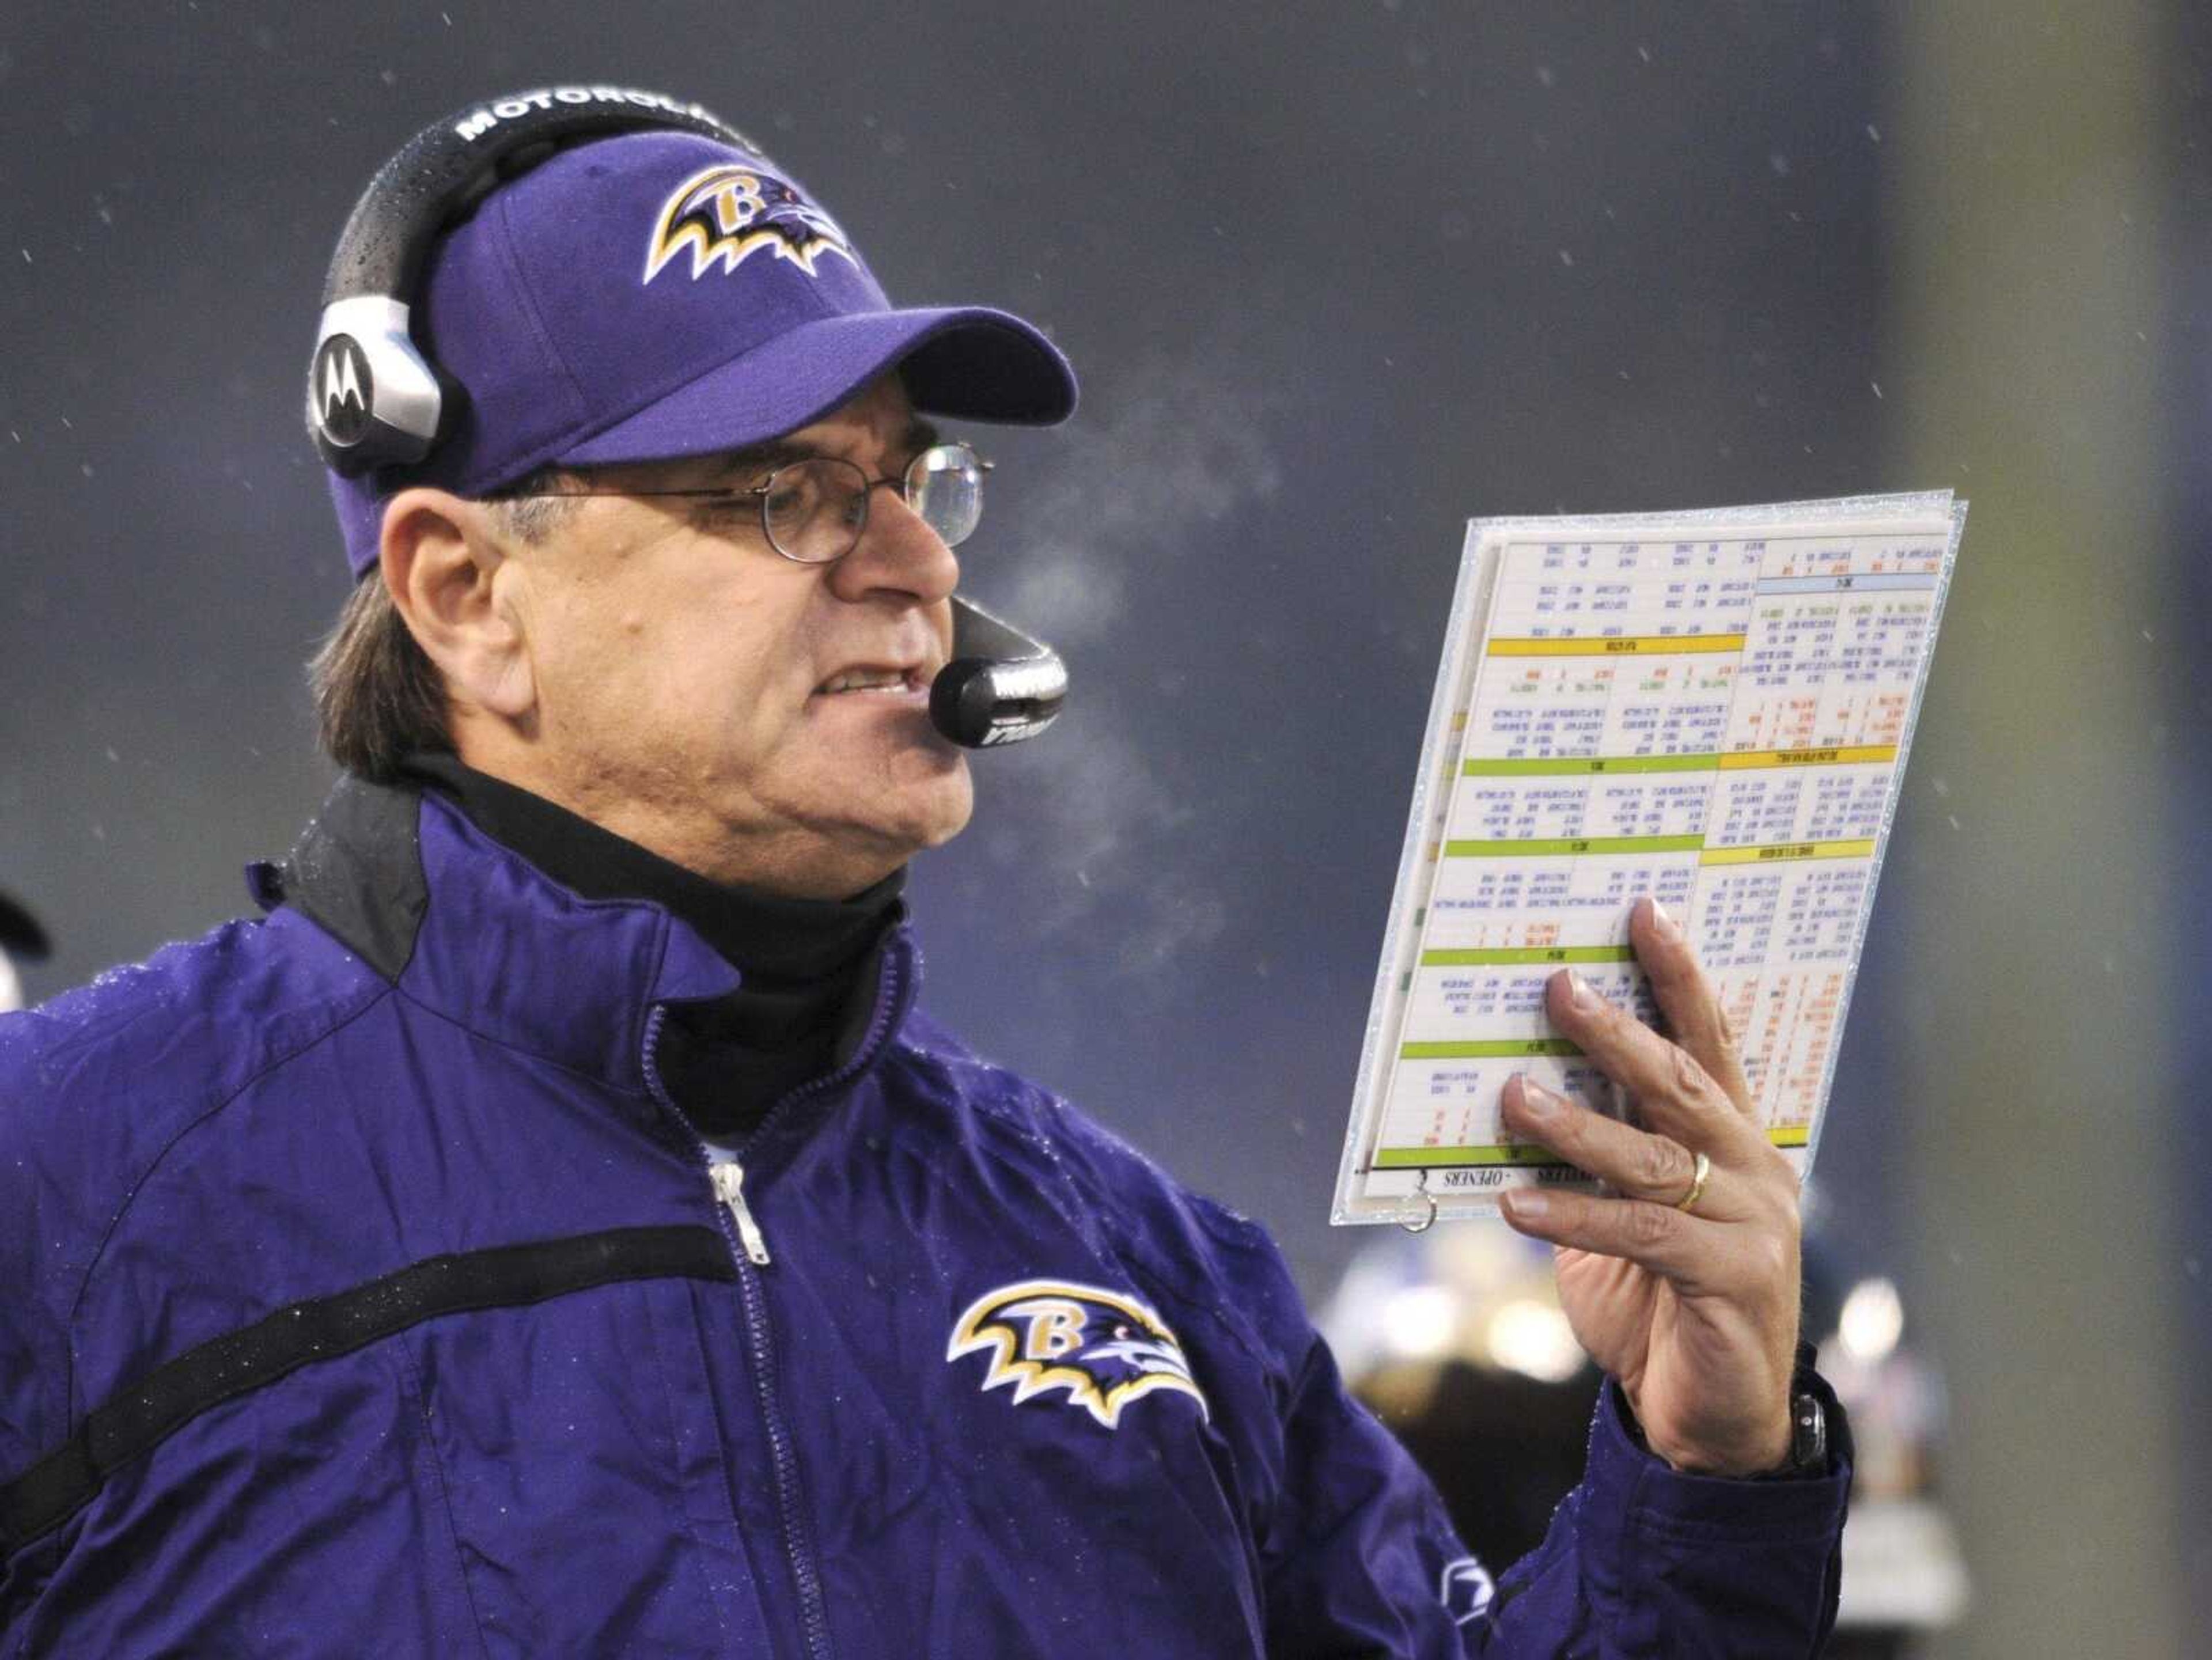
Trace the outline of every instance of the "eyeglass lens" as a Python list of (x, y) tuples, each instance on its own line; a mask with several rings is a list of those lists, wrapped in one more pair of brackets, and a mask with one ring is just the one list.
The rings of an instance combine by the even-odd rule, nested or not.
[(928, 523), (947, 546), (957, 545), (973, 532), (981, 516), (983, 474), (974, 452), (963, 444), (938, 445), (925, 451), (910, 464), (905, 473), (905, 494), (908, 505)]
[[(866, 519), (870, 480), (860, 467), (837, 458), (817, 458), (781, 467), (771, 476), (761, 504), (764, 526), (773, 544), (787, 557), (806, 562), (825, 562), (839, 558), (856, 545)], [(956, 545), (970, 535), (981, 516), (982, 466), (965, 444), (945, 444), (924, 451), (908, 467), (902, 481), (907, 503), (948, 546)]]

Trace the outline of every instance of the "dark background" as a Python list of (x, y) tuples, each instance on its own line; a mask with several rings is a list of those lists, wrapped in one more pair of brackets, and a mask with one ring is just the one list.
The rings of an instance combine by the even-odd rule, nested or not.
[[(416, 128), (477, 97), (557, 80), (629, 81), (699, 100), (763, 138), (854, 233), (896, 300), (1001, 303), (1048, 328), (1084, 376), (1084, 407), (1064, 430), (977, 435), (1000, 468), (965, 583), (1060, 645), (1075, 676), (1070, 713), (1046, 741), (979, 762), (976, 824), (917, 867), (915, 895), (936, 1012), (1274, 1231), (1316, 1298), (1364, 1239), (1324, 1223), (1463, 523), (1470, 514), (1668, 508), (1949, 485), (1975, 503), (1846, 1043), (1812, 1201), (1834, 1271), (1888, 1273), (1929, 1316), (1911, 1336), (1952, 1376), (1960, 1436), (1949, 1474), (1979, 1601), (1941, 1653), (2073, 1652), (2075, 1620), (2103, 1655), (2168, 1653), (2212, 1535), (2178, 1494), (2200, 1473), (2205, 1183), (2175, 1139), (2207, 1124), (2179, 1026), (2203, 968), (2204, 741), (2206, 340), (2191, 288), (2204, 246), (2205, 25), (2185, 7), (1962, 6), (1940, 27), (1904, 7), (1353, 4), (869, 7), (247, 5), (206, 3), (10, 9), (0, 27), (0, 881), (40, 911), (60, 951), (30, 982), (44, 994), (246, 909), (238, 866), (287, 845), (324, 790), (300, 672), (348, 580), (299, 408), (325, 260), (355, 192)], [(2068, 1582), (2130, 1601), (2132, 1635), (2098, 1625)], [(2066, 965), (2014, 998), (1994, 989), (2030, 957)], [(2095, 1171), (2051, 1128), (2098, 1114)], [(2090, 1478), (2019, 1470), (2069, 1442)], [(2087, 859), (2122, 897), (2075, 915)]]

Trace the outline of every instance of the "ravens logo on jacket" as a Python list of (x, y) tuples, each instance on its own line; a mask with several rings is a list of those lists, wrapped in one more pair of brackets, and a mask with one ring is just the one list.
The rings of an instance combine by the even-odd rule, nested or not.
[(1016, 1404), (1054, 1391), (1066, 1391), (1066, 1405), (1085, 1409), (1103, 1427), (1115, 1429), (1125, 1405), (1159, 1390), (1174, 1390), (1191, 1396), (1204, 1413), (1207, 1406), (1179, 1341), (1155, 1311), (1124, 1294), (1066, 1281), (1036, 1279), (1000, 1287), (974, 1302), (957, 1322), (946, 1353), (948, 1363), (979, 1351), (990, 1356), (981, 1389), (1011, 1386)]

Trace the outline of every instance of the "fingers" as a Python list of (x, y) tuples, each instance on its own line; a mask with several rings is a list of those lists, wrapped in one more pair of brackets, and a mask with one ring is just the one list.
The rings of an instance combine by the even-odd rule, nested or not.
[(1713, 985), (1700, 970), (1685, 930), (1653, 897), (1639, 901), (1631, 916), (1631, 938), (1660, 1009), (1676, 1039), (1744, 1112), (1751, 1110), (1752, 1097), (1739, 1049)]
[[(1501, 1117), (1506, 1130), (1519, 1140), (1538, 1142), (1580, 1170), (1603, 1181), (1625, 1198), (1674, 1206), (1690, 1192), (1695, 1179), (1695, 1155), (1678, 1140), (1645, 1132), (1592, 1111), (1540, 1085), (1524, 1075), (1509, 1080), (1501, 1098)], [(1723, 1220), (1731, 1219), (1701, 1203), (1699, 1213)]]
[(1747, 1277), (1748, 1268), (1723, 1234), (1729, 1225), (1656, 1203), (1588, 1195), (1554, 1189), (1522, 1188), (1500, 1195), (1500, 1212), (1516, 1231), (1552, 1243), (1625, 1260), (1660, 1274), (1688, 1293), (1724, 1290), (1733, 1277)]
[(1553, 975), (1547, 988), (1547, 1010), (1556, 1029), (1575, 1043), (1603, 1073), (1633, 1092), (1650, 1127), (1692, 1149), (1707, 1151), (1718, 1162), (1743, 1165), (1772, 1152), (1739, 1104), (1686, 1048), (1668, 1041), (1625, 1009), (1614, 1006), (1572, 970)]

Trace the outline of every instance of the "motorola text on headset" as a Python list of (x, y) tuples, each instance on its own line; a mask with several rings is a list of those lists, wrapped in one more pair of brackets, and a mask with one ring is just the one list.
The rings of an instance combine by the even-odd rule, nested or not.
[[(459, 389), (422, 352), (410, 334), (410, 310), (431, 246), (441, 232), (493, 189), (568, 143), (630, 131), (665, 128), (704, 135), (761, 155), (762, 147), (701, 106), (641, 89), (594, 85), (541, 89), (470, 106), (422, 131), (377, 172), (349, 216), (330, 265), (307, 396), (308, 429), (327, 465), (349, 477), (380, 466), (415, 465), (430, 453), (462, 401)], [(1038, 735), (1059, 715), (1066, 693), (1066, 668), (1052, 648), (964, 598), (953, 596), (953, 658), (932, 681), (931, 721), (947, 739), (972, 749), (1003, 745)], [(325, 397), (334, 386), (349, 395)]]

